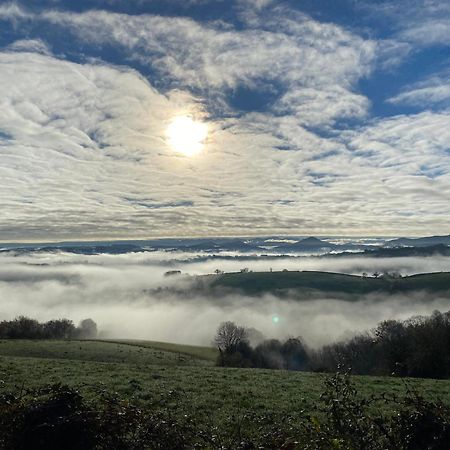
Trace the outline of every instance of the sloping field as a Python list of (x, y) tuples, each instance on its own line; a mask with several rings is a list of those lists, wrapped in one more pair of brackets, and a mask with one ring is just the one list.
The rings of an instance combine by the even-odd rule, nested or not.
[[(21, 398), (29, 389), (62, 383), (78, 390), (85, 400), (101, 409), (112, 398), (122, 399), (119, 405), (135, 405), (160, 417), (163, 422), (190, 423), (198, 433), (204, 433), (232, 440), (233, 445), (225, 448), (237, 448), (235, 443), (241, 442), (243, 436), (252, 439), (263, 439), (260, 434), (273, 430), (283, 436), (291, 436), (295, 428), (305, 420), (305, 414), (312, 416), (314, 420), (324, 419), (320, 396), (324, 391), (325, 375), (320, 374), (271, 370), (221, 368), (201, 364), (209, 363), (203, 359), (196, 359), (202, 363), (193, 365), (179, 358), (180, 353), (152, 348), (148, 342), (146, 347), (129, 343), (62, 341), (44, 341), (32, 343), (28, 341), (3, 341), (0, 345), (0, 395), (7, 392)], [(379, 399), (370, 405), (370, 413), (378, 417), (381, 411), (395, 416), (399, 398), (403, 397), (408, 389), (416, 390), (429, 399), (439, 399), (450, 404), (450, 381), (369, 377), (354, 377), (354, 383), (360, 395), (367, 399), (373, 396)]]
[[(48, 359), (59, 359), (75, 361), (83, 361), (103, 363), (121, 363), (133, 365), (164, 365), (168, 366), (197, 365), (212, 365), (212, 361), (205, 357), (201, 358), (187, 352), (175, 351), (178, 347), (174, 344), (171, 350), (164, 350), (161, 345), (152, 346), (144, 341), (140, 344), (130, 344), (123, 342), (86, 341), (72, 340), (64, 341), (52, 340), (0, 340), (0, 356), (7, 356)], [(169, 349), (171, 344), (168, 344)]]
[[(315, 412), (323, 386), (325, 375), (308, 373), (253, 369), (227, 369), (204, 365), (205, 359), (194, 365), (178, 358), (176, 353), (132, 345), (104, 342), (48, 341), (33, 342), (27, 341), (3, 341), (0, 345), (0, 389), (20, 390), (24, 387), (36, 387), (53, 383), (67, 384), (78, 389), (89, 398), (96, 398), (104, 391), (115, 392), (123, 398), (128, 398), (140, 404), (163, 410), (180, 417), (187, 415), (194, 418), (198, 423), (224, 427), (232, 417), (256, 414), (269, 415), (282, 424), (287, 415), (291, 416), (302, 415), (301, 411)], [(412, 379), (408, 380), (384, 377), (354, 377), (356, 385), (362, 395), (396, 394), (401, 395), (409, 388), (418, 389), (429, 398), (439, 398), (450, 403), (450, 381)], [(380, 407), (386, 409), (395, 408), (393, 404), (380, 403)]]
[(103, 340), (103, 342), (117, 343), (156, 350), (161, 350), (165, 352), (175, 353), (179, 355), (184, 355), (196, 359), (198, 359), (215, 363), (219, 352), (214, 348), (210, 347), (196, 346), (172, 343), (154, 341), (119, 339), (114, 340)]

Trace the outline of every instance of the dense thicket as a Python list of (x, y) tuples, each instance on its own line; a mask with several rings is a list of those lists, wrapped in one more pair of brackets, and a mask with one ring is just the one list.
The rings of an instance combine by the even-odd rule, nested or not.
[[(293, 411), (292, 416), (275, 419), (268, 413), (241, 414), (231, 415), (224, 427), (198, 425), (193, 417), (185, 416), (181, 419), (174, 419), (168, 411), (143, 408), (104, 392), (100, 393), (98, 398), (88, 400), (71, 388), (59, 385), (27, 391), (0, 393), (0, 448), (7, 450), (33, 449), (38, 450), (95, 450), (110, 449), (133, 450), (154, 449), (177, 450), (198, 448), (219, 449), (299, 449), (322, 450), (336, 449), (371, 450), (447, 450), (450, 439), (450, 407), (437, 401), (426, 401), (419, 394), (410, 392), (403, 398), (360, 398), (347, 375), (336, 375), (327, 379), (320, 402), (314, 412)], [(379, 403), (385, 401), (395, 404), (395, 411), (373, 413)]]
[(76, 328), (72, 320), (64, 319), (51, 320), (47, 322), (41, 323), (34, 319), (22, 316), (13, 320), (0, 322), (0, 339), (93, 339), (97, 337), (97, 324), (91, 319), (83, 319)]
[(315, 354), (312, 359), (312, 367), (317, 370), (324, 369), (328, 371), (334, 371), (343, 366), (352, 368), (354, 374), (393, 375), (432, 378), (450, 378), (450, 312), (442, 313), (436, 311), (429, 317), (414, 317), (404, 321), (388, 320), (380, 323), (375, 329), (368, 333), (359, 335), (347, 342), (338, 343), (324, 347)]
[[(233, 342), (233, 346), (221, 345), (216, 340), (220, 353), (218, 364), (222, 366), (247, 367), (334, 372), (343, 367), (350, 368), (355, 374), (392, 375), (431, 378), (450, 378), (450, 312), (442, 313), (436, 311), (430, 316), (414, 317), (404, 321), (389, 320), (381, 322), (374, 330), (354, 337), (350, 340), (329, 345), (317, 350), (310, 350), (300, 338), (291, 338), (283, 342), (274, 339), (264, 341), (253, 348), (249, 343), (246, 335), (241, 331), (239, 340)], [(234, 324), (228, 321), (226, 330), (232, 330)], [(225, 329), (223, 324), (219, 328), (223, 333)]]

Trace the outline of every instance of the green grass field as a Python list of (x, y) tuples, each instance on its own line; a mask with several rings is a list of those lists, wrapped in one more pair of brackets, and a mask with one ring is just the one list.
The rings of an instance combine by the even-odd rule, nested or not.
[(204, 347), (187, 346), (172, 344), (131, 341), (81, 341), (75, 340), (69, 341), (47, 340), (0, 340), (0, 356), (26, 357), (48, 359), (58, 359), (74, 361), (82, 361), (104, 363), (118, 363), (148, 365), (160, 364), (168, 366), (180, 366), (213, 365), (215, 360), (215, 349)]
[[(284, 417), (300, 415), (305, 409), (314, 415), (322, 388), (325, 375), (319, 374), (268, 370), (219, 368), (213, 366), (214, 349), (158, 343), (135, 341), (108, 342), (97, 341), (15, 341), (0, 341), (0, 377), (2, 389), (16, 390), (56, 383), (63, 383), (75, 387), (88, 397), (94, 399), (103, 390), (114, 392), (139, 404), (163, 409), (176, 416), (189, 415), (201, 424), (223, 427), (236, 415), (259, 414), (270, 414), (282, 423)], [(446, 381), (373, 377), (354, 377), (355, 382), (362, 395), (389, 393), (402, 394), (408, 385), (421, 391), (429, 398), (439, 398), (450, 404), (450, 381)], [(395, 408), (393, 404), (379, 405), (383, 408)]]
[(134, 340), (120, 339), (122, 340), (106, 341), (103, 342), (113, 342), (153, 349), (154, 350), (161, 350), (165, 352), (169, 352), (187, 356), (205, 361), (208, 361), (214, 364), (218, 356), (218, 352), (215, 348), (198, 346), (186, 345), (163, 342), (151, 341)]

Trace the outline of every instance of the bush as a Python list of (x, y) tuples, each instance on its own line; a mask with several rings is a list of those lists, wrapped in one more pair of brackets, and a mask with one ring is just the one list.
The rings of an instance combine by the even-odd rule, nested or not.
[(121, 449), (125, 450), (158, 449), (181, 449), (188, 448), (188, 442), (194, 442), (193, 429), (189, 421), (176, 423), (165, 414), (143, 410), (125, 400), (120, 400), (114, 395), (103, 393), (95, 403), (86, 401), (76, 390), (63, 385), (55, 385), (43, 388), (25, 391), (18, 395), (8, 393), (0, 396), (0, 448), (7, 450), (11, 449), (18, 450), (94, 450)]
[(0, 397), (0, 440), (1, 448), (23, 450), (30, 449), (41, 450), (55, 450), (64, 448), (69, 450), (94, 448), (95, 436), (94, 423), (92, 415), (84, 405), (81, 395), (76, 391), (67, 387), (56, 385), (34, 391), (30, 391), (18, 396), (7, 394)]
[[(450, 441), (450, 407), (440, 402), (433, 402), (427, 401), (418, 393), (408, 390), (405, 398), (364, 398), (360, 398), (348, 374), (337, 374), (326, 380), (325, 390), (321, 397), (322, 403), (321, 411), (324, 419), (320, 420), (316, 417), (310, 417), (305, 424), (303, 438), (305, 449), (325, 450), (332, 449), (377, 450), (446, 450)], [(381, 401), (386, 402), (396, 401), (397, 410), (387, 415), (377, 411), (376, 404)]]

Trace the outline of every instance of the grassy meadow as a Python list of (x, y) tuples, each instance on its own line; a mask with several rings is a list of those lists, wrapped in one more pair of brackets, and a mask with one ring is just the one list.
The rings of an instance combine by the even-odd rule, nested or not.
[[(88, 398), (94, 399), (104, 391), (113, 392), (140, 405), (164, 410), (174, 417), (192, 416), (200, 425), (216, 426), (224, 430), (239, 418), (250, 421), (246, 426), (251, 426), (251, 416), (255, 414), (266, 415), (283, 424), (284, 418), (299, 416), (305, 412), (317, 414), (317, 407), (326, 375), (310, 373), (273, 370), (224, 368), (214, 367), (215, 350), (210, 348), (142, 341), (49, 341), (7, 340), (0, 341), (0, 371), (1, 389), (19, 391), (24, 388), (33, 388), (55, 383), (63, 383), (75, 388)], [(441, 399), (450, 405), (450, 381), (361, 376), (353, 378), (358, 390), (364, 396), (388, 394), (402, 395), (409, 388), (417, 389), (430, 399)], [(395, 411), (395, 404), (379, 402), (379, 408)]]

